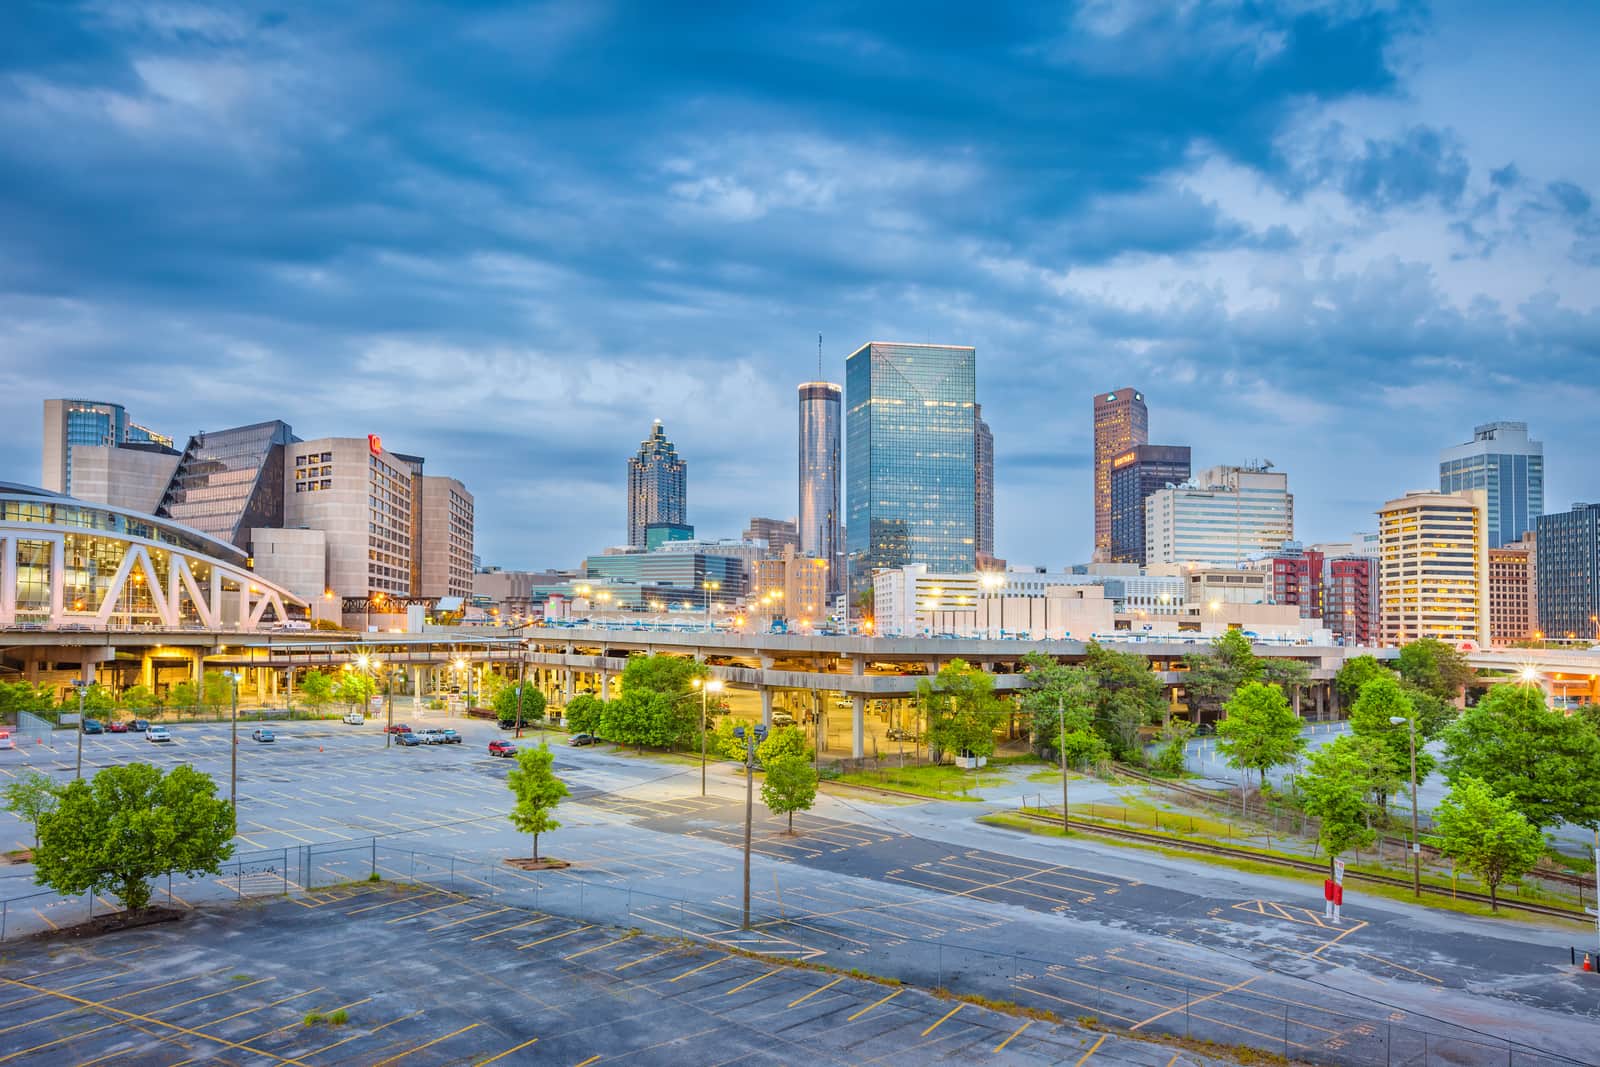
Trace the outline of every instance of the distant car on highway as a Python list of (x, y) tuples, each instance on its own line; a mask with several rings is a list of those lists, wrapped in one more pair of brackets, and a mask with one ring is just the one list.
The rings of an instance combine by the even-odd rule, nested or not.
[(170, 742), (172, 739), (170, 734), (166, 727), (157, 725), (150, 728), (146, 733), (147, 742), (160, 743)]
[(513, 757), (518, 750), (514, 744), (508, 741), (497, 739), (488, 742), (488, 755), (495, 757)]
[(275, 742), (275, 734), (270, 728), (258, 727), (252, 730), (251, 736), (253, 740), (257, 742), (268, 743)]
[(345, 724), (361, 726), (365, 724), (365, 717), (363, 713), (359, 711), (351, 711), (344, 714), (342, 720)]
[(406, 747), (412, 747), (422, 745), (426, 743), (416, 734), (408, 731), (406, 732), (397, 734), (396, 740), (399, 745)]
[(569, 746), (586, 746), (595, 744), (597, 739), (594, 735), (585, 732), (582, 732), (571, 735), (568, 742)]

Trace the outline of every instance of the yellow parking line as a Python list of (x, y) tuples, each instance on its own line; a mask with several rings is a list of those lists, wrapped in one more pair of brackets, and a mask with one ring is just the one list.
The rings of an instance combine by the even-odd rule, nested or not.
[(519, 951), (531, 947), (539, 945), (594, 928), (592, 925), (585, 925), (567, 931), (531, 942), (526, 943), (516, 946)]
[(548, 920), (551, 916), (545, 915), (486, 933), (474, 936), (471, 941), (481, 940)]
[(1079, 1067), (1091, 1058), (1094, 1053), (1099, 1049), (1106, 1039), (1106, 1035), (1101, 1035), (1095, 1043), (1075, 1062), (1074, 1067)]
[[(522, 1049), (530, 1046), (538, 1041), (538, 1038), (533, 1038), (485, 1060), (478, 1061), (475, 1067), (484, 1067)], [(1169, 1063), (1168, 1067), (1172, 1067)]]
[(675, 983), (685, 978), (708, 969), (729, 959), (731, 957), (723, 956), (713, 960), (706, 964), (694, 968), (668, 980), (671, 983)]
[(598, 1061), (601, 1057), (597, 1054), (573, 1066), (576, 1067), (585, 1067)]
[(726, 991), (724, 995), (731, 995), (768, 978), (782, 972), (784, 968), (777, 968)]
[(386, 922), (393, 924), (424, 916), (472, 902), (466, 899), (460, 899), (453, 902), (389, 920)]
[(847, 1022), (855, 1020), (873, 1010), (879, 1006), (901, 995), (905, 990), (902, 988), (895, 990), (888, 995), (862, 1009), (854, 1014), (847, 1017)]
[(965, 1002), (958, 1002), (956, 1006), (947, 1013), (936, 1022), (923, 1030), (919, 1036), (926, 1037), (964, 1007)]
[(675, 946), (623, 964), (613, 969), (616, 971), (624, 970), (678, 950)]
[(590, 953), (606, 948), (630, 939), (634, 935), (628, 934), (600, 945), (590, 947), (570, 955), (562, 958), (565, 961), (569, 961)]
[(993, 1049), (993, 1052), (999, 1053), (1017, 1037), (1021, 1035), (1031, 1024), (1032, 1019), (1023, 1023), (1018, 1029), (1013, 1032), (1003, 1041)]
[(226, 995), (268, 982), (276, 980), (276, 977), (268, 977), (234, 985), (228, 988), (186, 1000), (153, 1008), (146, 1009), (146, 1014), (150, 1014), (196, 1003), (204, 1000)]
[(388, 1058), (376, 1062), (372, 1067), (382, 1067), (443, 1042), (453, 1037), (482, 1025), (481, 1023), (474, 1022), (457, 1030)]
[(423, 1008), (402, 1016), (364, 1032), (352, 1035), (304, 1054), (308, 1058), (364, 1037), (368, 1037), (382, 1030), (415, 1017), (423, 1013)]
[(820, 993), (840, 983), (844, 980), (844, 976), (840, 976), (827, 984), (789, 1003), (787, 1007), (792, 1008), (810, 999)]
[(489, 916), (499, 914), (511, 910), (511, 907), (500, 907), (490, 911), (467, 916), (431, 928), (429, 932), (436, 932), (458, 924)]
[(234, 1014), (200, 1024), (201, 1028), (209, 1027), (267, 1008), (273, 1007), (311, 994), (320, 991), (325, 987), (318, 986), (300, 993), (288, 996), (272, 1002), (238, 1012)]

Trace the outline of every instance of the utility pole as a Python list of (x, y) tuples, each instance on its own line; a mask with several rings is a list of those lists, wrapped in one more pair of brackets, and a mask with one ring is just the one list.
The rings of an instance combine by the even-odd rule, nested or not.
[(1409, 717), (1391, 716), (1388, 721), (1393, 725), (1408, 724), (1409, 730), (1411, 802), (1412, 814), (1412, 834), (1411, 847), (1413, 858), (1414, 884), (1414, 896), (1420, 900), (1420, 842), (1418, 834), (1419, 820), (1417, 797), (1416, 746), (1415, 714)]
[(1061, 764), (1063, 805), (1062, 826), (1064, 834), (1070, 833), (1069, 820), (1068, 791), (1068, 767), (1065, 740), (1066, 735), (1064, 709), (1064, 700), (1058, 696), (1058, 717), (1060, 760)]
[(237, 820), (237, 783), (238, 727), (238, 672), (230, 671), (227, 676), (230, 680), (231, 702), (231, 741), (230, 802)]
[(81, 772), (83, 745), (85, 693), (87, 685), (80, 679), (71, 682), (78, 692), (78, 710), (79, 714), (75, 778), (81, 778)]
[(747, 786), (745, 827), (744, 832), (742, 929), (750, 929), (750, 894), (753, 809), (753, 766), (757, 741), (765, 738), (767, 731), (765, 725), (757, 724), (748, 730), (743, 726), (735, 728), (735, 736), (746, 741), (747, 748), (746, 769)]
[(391, 669), (385, 676), (386, 718), (385, 743), (386, 750), (391, 746), (393, 735), (392, 731), (393, 721), (392, 688), (393, 675)]

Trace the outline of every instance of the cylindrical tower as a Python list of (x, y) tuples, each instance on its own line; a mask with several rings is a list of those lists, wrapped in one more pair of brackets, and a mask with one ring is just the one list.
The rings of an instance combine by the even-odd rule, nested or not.
[(828, 586), (830, 593), (843, 588), (840, 534), (841, 512), (841, 418), (842, 386), (825, 382), (807, 382), (799, 385), (799, 479), (798, 521), (801, 552), (826, 560), (828, 565)]

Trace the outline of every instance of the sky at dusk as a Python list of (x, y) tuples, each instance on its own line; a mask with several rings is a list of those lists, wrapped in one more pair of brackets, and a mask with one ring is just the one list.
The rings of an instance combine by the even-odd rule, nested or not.
[(1091, 551), (1091, 395), (1125, 385), (1146, 392), (1152, 443), (1191, 444), (1196, 467), (1268, 458), (1289, 474), (1301, 540), (1345, 540), (1384, 499), (1437, 483), (1437, 452), (1491, 419), (1523, 419), (1546, 445), (1549, 510), (1600, 494), (1600, 126), (1600, 10), (1591, 4), (1215, 3), (677, 5), (582, 3), (207, 4), (7, 0), (0, 21), (0, 479), (37, 483), (42, 399), (76, 397), (124, 402), (135, 419), (175, 436), (278, 417), (303, 437), (376, 434), (474, 491), (480, 555), (506, 567), (566, 566), (626, 536), (625, 461), (658, 416), (689, 465), (689, 518), (703, 536), (737, 536), (748, 516), (795, 514), (796, 383), (815, 376), (820, 331), (826, 377), (842, 381), (844, 356), (868, 339), (976, 345), (979, 397), (996, 442), (996, 552), (1014, 563), (1072, 564)]

